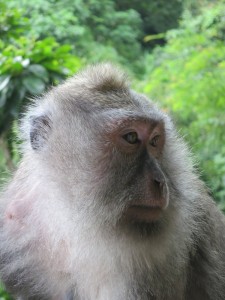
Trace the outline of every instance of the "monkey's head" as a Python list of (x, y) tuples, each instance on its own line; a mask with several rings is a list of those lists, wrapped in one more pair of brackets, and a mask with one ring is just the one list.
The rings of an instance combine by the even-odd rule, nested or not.
[(176, 156), (177, 138), (172, 129), (173, 126), (168, 117), (145, 97), (130, 90), (125, 76), (121, 71), (109, 64), (102, 64), (90, 67), (49, 92), (30, 109), (23, 124), (23, 131), (26, 135), (25, 157), (29, 157), (29, 164), (33, 164), (33, 172), (38, 172), (45, 182), (49, 182), (49, 186), (53, 186), (60, 191), (59, 201), (66, 201), (70, 207), (71, 213), (74, 217), (82, 220), (84, 215), (86, 220), (106, 226), (146, 225), (151, 228), (159, 224), (166, 224), (167, 216), (175, 207), (177, 191), (172, 187), (176, 185), (175, 180), (181, 180), (169, 175), (171, 168), (178, 169), (177, 173), (184, 171), (177, 168), (178, 161), (182, 160), (182, 156)]

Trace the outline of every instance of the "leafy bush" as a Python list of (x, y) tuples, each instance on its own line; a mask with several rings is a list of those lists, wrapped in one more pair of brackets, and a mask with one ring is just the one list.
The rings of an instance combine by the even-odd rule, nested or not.
[[(27, 18), (25, 18), (20, 10), (16, 9), (8, 9), (4, 3), (0, 3), (1, 16), (0, 17), (0, 111), (0, 172), (2, 175), (0, 179), (0, 185), (7, 178), (15, 163), (19, 160), (19, 155), (15, 148), (14, 130), (12, 128), (13, 120), (18, 118), (19, 114), (23, 111), (25, 105), (31, 97), (41, 94), (50, 86), (60, 81), (72, 73), (78, 70), (81, 64), (81, 60), (71, 53), (72, 46), (68, 45), (60, 45), (53, 37), (47, 37), (44, 39), (37, 39), (34, 37), (28, 37), (27, 33), (30, 29), (30, 24)], [(15, 123), (14, 129), (17, 127)]]
[[(0, 44), (0, 131), (0, 135), (9, 129), (13, 118), (18, 117), (18, 114), (21, 109), (21, 105), (26, 102), (29, 97), (40, 94), (49, 86), (63, 79), (71, 73), (76, 71), (80, 66), (80, 60), (71, 54), (71, 46), (67, 45), (60, 46), (53, 37), (39, 40), (21, 34), (27, 30), (27, 19), (23, 18), (20, 19), (20, 12), (17, 10), (11, 10), (10, 13), (5, 9), (1, 18), (0, 26), (3, 38)], [(17, 19), (22, 20), (21, 25)], [(6, 34), (8, 30), (11, 34)]]
[(225, 106), (225, 2), (220, 2), (219, 4), (209, 5), (203, 9), (201, 14), (195, 17), (188, 11), (185, 12), (179, 29), (167, 32), (167, 45), (163, 48), (158, 47), (153, 54), (148, 56), (148, 69), (144, 90), (154, 99), (159, 99), (168, 110), (173, 111), (185, 137), (191, 145), (195, 153), (198, 153), (198, 159), (200, 162), (200, 167), (203, 171), (203, 177), (208, 181), (209, 185), (220, 203), (225, 208), (225, 118), (224, 118)]
[(183, 2), (179, 0), (172, 0), (168, 1), (162, 0), (153, 1), (145, 0), (139, 1), (141, 0), (115, 0), (116, 7), (121, 10), (133, 9), (139, 13), (141, 17), (142, 21), (143, 37), (144, 35), (155, 34), (165, 32), (170, 29), (178, 26), (178, 20), (181, 15)]
[[(96, 62), (102, 60), (110, 60), (127, 65), (138, 72), (143, 71), (143, 63), (141, 54), (141, 47), (139, 41), (141, 34), (141, 19), (139, 15), (135, 10), (129, 9), (122, 11), (116, 11), (114, 1), (110, 0), (79, 0), (75, 1), (71, 0), (60, 1), (54, 0), (49, 1), (41, 0), (32, 1), (28, 0), (11, 0), (6, 3), (9, 8), (19, 8), (22, 6), (26, 12), (25, 15), (29, 19), (32, 26), (31, 30), (26, 33), (30, 36), (32, 35), (40, 38), (44, 38), (50, 34), (60, 43), (69, 43), (73, 48), (76, 54), (90, 62)], [(139, 60), (135, 59), (139, 56)], [(132, 59), (132, 64), (129, 63)]]
[(80, 65), (80, 61), (69, 53), (71, 47), (68, 45), (61, 46), (52, 38), (48, 38), (39, 41), (29, 39), (25, 37), (20, 37), (19, 39), (15, 40), (9, 45), (6, 45), (3, 41), (0, 45), (0, 62), (1, 66), (0, 71), (0, 135), (8, 128), (12, 120), (12, 118), (17, 117), (22, 103), (26, 99), (32, 95), (37, 95), (43, 93), (49, 85), (53, 84), (58, 81), (60, 81), (68, 75), (72, 71), (74, 72)]

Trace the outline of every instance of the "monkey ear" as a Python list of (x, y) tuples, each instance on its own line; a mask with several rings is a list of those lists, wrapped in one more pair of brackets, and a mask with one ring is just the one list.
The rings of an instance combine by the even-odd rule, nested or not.
[(51, 129), (52, 122), (51, 122), (50, 118), (46, 115), (42, 115), (37, 117), (35, 116), (31, 116), (30, 119), (31, 128), (30, 129), (30, 140), (31, 146), (33, 149), (34, 150), (38, 150), (42, 148), (46, 143), (48, 139)]

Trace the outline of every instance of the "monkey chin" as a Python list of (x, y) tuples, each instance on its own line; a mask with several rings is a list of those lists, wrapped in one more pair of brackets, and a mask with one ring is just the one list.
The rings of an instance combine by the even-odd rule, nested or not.
[(163, 228), (163, 211), (165, 210), (160, 207), (156, 207), (139, 205), (132, 205), (127, 208), (127, 209), (124, 214), (123, 219), (128, 227), (133, 232), (135, 232), (143, 237), (146, 236), (158, 234)]

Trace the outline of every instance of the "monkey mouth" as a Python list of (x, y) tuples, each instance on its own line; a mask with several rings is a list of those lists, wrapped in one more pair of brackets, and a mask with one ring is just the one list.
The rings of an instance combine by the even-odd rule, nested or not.
[(126, 218), (127, 219), (132, 222), (142, 222), (151, 223), (159, 220), (162, 214), (162, 208), (158, 206), (154, 206), (138, 205), (133, 205), (129, 206), (125, 214)]

